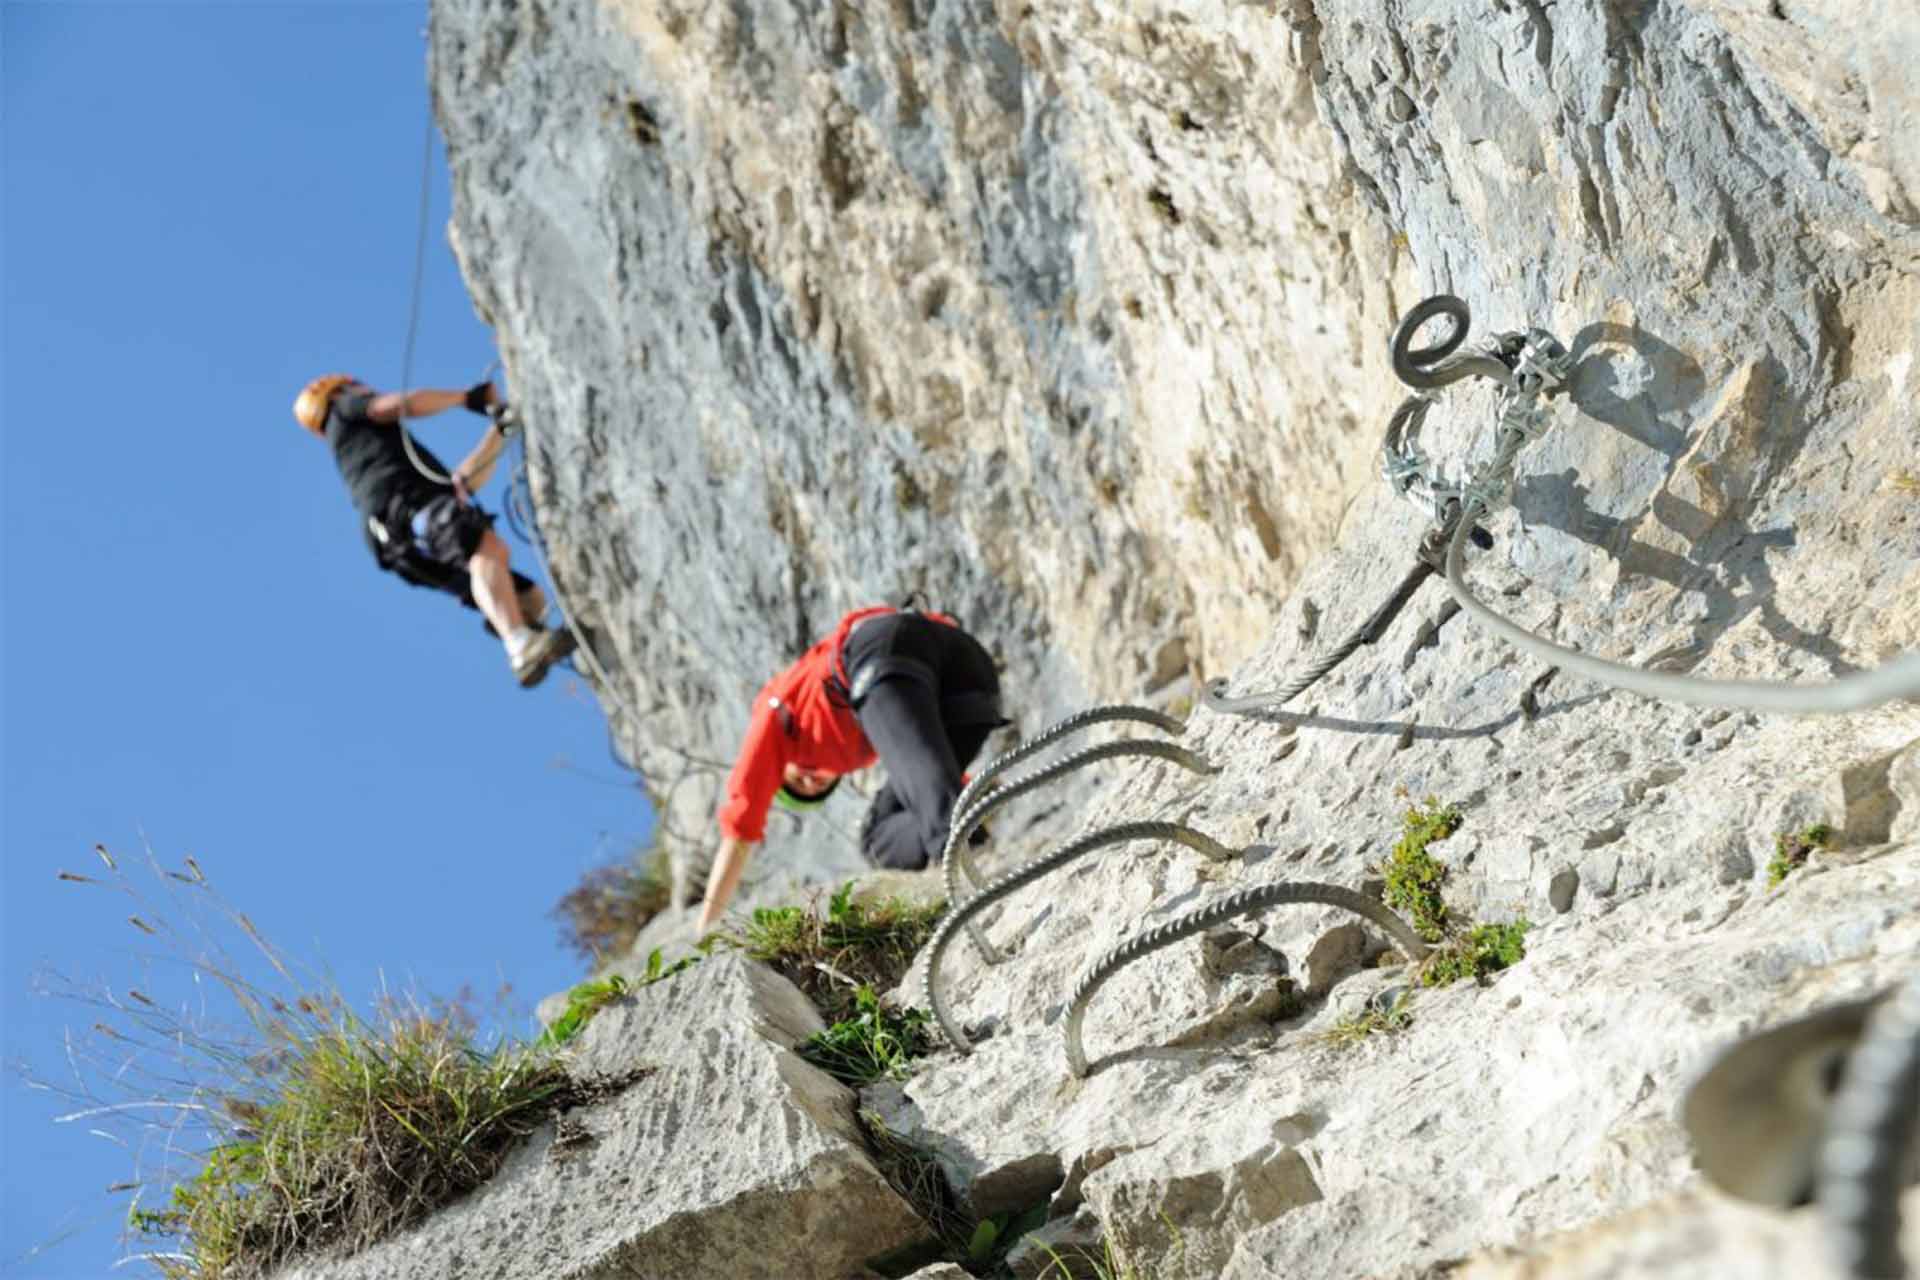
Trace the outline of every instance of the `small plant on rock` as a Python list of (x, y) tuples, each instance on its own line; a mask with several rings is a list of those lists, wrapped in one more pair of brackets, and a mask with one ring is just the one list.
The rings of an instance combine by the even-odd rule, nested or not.
[(1516, 963), (1525, 956), (1524, 937), (1532, 925), (1528, 920), (1521, 919), (1509, 923), (1478, 925), (1435, 950), (1421, 969), (1421, 982), (1428, 987), (1441, 987), (1470, 977), (1477, 981)]
[(897, 899), (865, 901), (854, 898), (852, 881), (833, 894), (822, 914), (817, 897), (807, 905), (757, 909), (743, 934), (713, 934), (715, 945), (729, 946), (771, 966), (795, 983), (816, 1004), (829, 1024), (843, 1020), (857, 1013), (857, 991), (862, 985), (883, 991), (897, 983), (933, 930), (945, 904), (918, 905)]
[(538, 1043), (552, 1047), (560, 1047), (575, 1039), (596, 1014), (608, 1004), (625, 996), (631, 988), (624, 976), (616, 973), (603, 980), (583, 982), (569, 989), (567, 1006), (561, 1016), (546, 1028)]
[(1410, 808), (1403, 817), (1403, 833), (1381, 867), (1386, 882), (1385, 903), (1407, 912), (1417, 933), (1429, 941), (1438, 941), (1446, 934), (1448, 910), (1439, 890), (1447, 869), (1428, 850), (1428, 846), (1453, 834), (1460, 827), (1462, 816), (1456, 805), (1441, 805), (1436, 798), (1428, 796), (1425, 808)]
[(1411, 1024), (1411, 997), (1403, 992), (1385, 1009), (1370, 1007), (1358, 1014), (1342, 1019), (1320, 1036), (1323, 1041), (1336, 1047), (1350, 1047), (1376, 1034), (1398, 1032)]
[(1777, 836), (1775, 857), (1768, 863), (1768, 883), (1770, 889), (1776, 887), (1790, 874), (1803, 865), (1813, 850), (1831, 848), (1834, 842), (1834, 833), (1830, 824), (1816, 823), (1797, 833), (1782, 833)]
[(1379, 869), (1385, 877), (1384, 902), (1406, 913), (1416, 931), (1426, 940), (1438, 945), (1421, 970), (1421, 981), (1428, 986), (1444, 986), (1469, 976), (1478, 980), (1518, 962), (1525, 954), (1524, 937), (1531, 924), (1523, 919), (1509, 923), (1476, 925), (1463, 931), (1453, 918), (1440, 890), (1449, 870), (1431, 851), (1431, 846), (1455, 833), (1463, 822), (1460, 808), (1428, 796), (1423, 807), (1409, 808), (1403, 818), (1401, 836)]
[(664, 965), (662, 949), (656, 948), (649, 954), (644, 976), (636, 984), (617, 972), (604, 979), (582, 982), (569, 990), (567, 1008), (546, 1030), (537, 1043), (542, 1046), (556, 1048), (573, 1041), (600, 1010), (634, 990), (672, 977), (699, 962), (700, 955), (685, 956), (670, 965)]
[(933, 1047), (926, 1012), (915, 1008), (896, 1014), (882, 1007), (872, 987), (860, 986), (855, 993), (855, 1016), (835, 1023), (796, 1047), (799, 1056), (851, 1087), (858, 1088), (884, 1078), (905, 1079), (910, 1072), (909, 1061), (926, 1054)]

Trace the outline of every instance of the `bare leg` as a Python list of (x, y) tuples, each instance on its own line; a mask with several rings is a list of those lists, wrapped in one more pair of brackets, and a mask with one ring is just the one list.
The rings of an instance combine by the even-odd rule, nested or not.
[(524, 624), (509, 566), (509, 552), (505, 543), (490, 529), (485, 534), (480, 545), (468, 561), (472, 593), (476, 604), (503, 640), (515, 634)]
[(547, 610), (547, 601), (542, 588), (537, 584), (530, 584), (519, 591), (516, 598), (521, 615), (526, 625), (535, 626), (541, 625)]

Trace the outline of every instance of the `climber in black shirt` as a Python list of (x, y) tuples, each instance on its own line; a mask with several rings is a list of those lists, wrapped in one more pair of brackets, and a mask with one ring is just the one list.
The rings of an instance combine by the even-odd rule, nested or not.
[(444, 590), (480, 612), (505, 645), (513, 673), (522, 687), (531, 687), (574, 648), (570, 632), (540, 627), (546, 604), (537, 584), (510, 569), (508, 546), (492, 529), (493, 517), (472, 500), (471, 493), (485, 484), (506, 441), (497, 418), (474, 451), (451, 473), (428, 451), (402, 438), (403, 419), (431, 416), (460, 405), (483, 415), (500, 403), (490, 381), (463, 390), (418, 389), (404, 394), (380, 393), (349, 375), (331, 374), (311, 381), (297, 396), (292, 411), (302, 426), (328, 443), (361, 519), (363, 532), (380, 565), (413, 584)]

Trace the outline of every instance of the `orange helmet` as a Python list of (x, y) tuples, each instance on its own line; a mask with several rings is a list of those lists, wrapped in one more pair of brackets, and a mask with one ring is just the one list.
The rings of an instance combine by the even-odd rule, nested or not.
[(351, 375), (335, 373), (314, 379), (301, 390), (293, 404), (293, 415), (303, 427), (314, 434), (324, 436), (326, 416), (331, 399), (344, 387), (359, 381)]

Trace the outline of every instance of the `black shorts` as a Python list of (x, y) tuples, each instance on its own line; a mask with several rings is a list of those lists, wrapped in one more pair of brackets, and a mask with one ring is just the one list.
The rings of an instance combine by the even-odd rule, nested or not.
[[(476, 504), (460, 501), (450, 492), (410, 508), (397, 501), (384, 522), (391, 538), (405, 541), (401, 554), (383, 550), (380, 556), (382, 565), (412, 584), (445, 591), (470, 608), (477, 608), (472, 592), (469, 563), (494, 525), (494, 517)], [(534, 583), (517, 571), (512, 574), (516, 592), (524, 592)]]
[(465, 572), (467, 564), (493, 526), (494, 517), (473, 502), (462, 502), (454, 495), (449, 493), (415, 508), (410, 512), (406, 534), (411, 537), (415, 553), (429, 561)]

